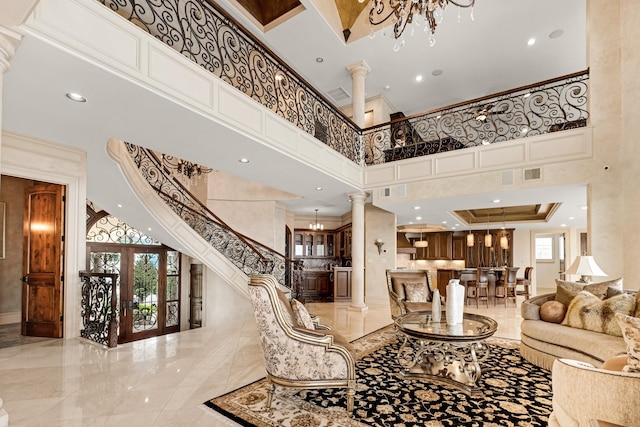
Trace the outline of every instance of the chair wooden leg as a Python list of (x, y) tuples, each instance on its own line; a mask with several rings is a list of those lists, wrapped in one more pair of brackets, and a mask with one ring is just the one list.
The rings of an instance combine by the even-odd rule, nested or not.
[(270, 408), (271, 406), (274, 395), (275, 389), (275, 385), (273, 382), (269, 381), (268, 395), (267, 396), (266, 408)]
[(347, 411), (350, 417), (351, 415), (352, 417), (354, 406), (355, 388), (355, 384), (354, 386), (349, 386), (347, 389)]

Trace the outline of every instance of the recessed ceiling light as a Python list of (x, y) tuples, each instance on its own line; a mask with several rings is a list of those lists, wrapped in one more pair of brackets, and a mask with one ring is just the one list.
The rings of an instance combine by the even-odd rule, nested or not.
[(117, 204), (118, 209), (119, 208), (122, 208), (124, 206), (121, 204)]
[(587, 210), (588, 208), (588, 206), (584, 205), (586, 206), (581, 206), (582, 211), (583, 210)]
[(322, 57), (318, 57), (315, 59), (317, 63), (321, 63), (325, 60)]
[(495, 203), (499, 203), (502, 201), (499, 199), (495, 199), (491, 202)]
[(321, 187), (316, 187), (315, 190), (317, 191), (321, 191), (324, 189)]
[(73, 101), (82, 103), (87, 102), (87, 99), (82, 95), (78, 93), (72, 92), (68, 92), (70, 93), (66, 93), (66, 97), (69, 99)]
[(454, 230), (457, 228), (454, 226), (452, 226), (451, 229)]
[(422, 75), (418, 75), (415, 77), (415, 81), (418, 82), (419, 82), (423, 80), (423, 76)]
[(249, 160), (246, 158), (242, 158), (238, 160), (240, 161), (238, 162), (245, 163), (249, 163)]
[(564, 32), (564, 30), (560, 29), (556, 29), (549, 34), (549, 38), (554, 39), (558, 38), (562, 36)]
[(408, 225), (409, 224), (413, 224), (413, 221), (409, 221)]
[(149, 226), (147, 230), (149, 231), (152, 231), (152, 228), (150, 227)]
[(572, 216), (567, 218), (570, 220), (574, 220), (576, 218)]
[(391, 86), (389, 85), (385, 85), (384, 88), (386, 90), (390, 90), (391, 88)]
[(531, 38), (527, 41), (527, 45), (530, 46), (534, 45), (536, 43), (536, 39), (535, 38)]
[(568, 224), (563, 224), (565, 223), (559, 225), (562, 227), (566, 227), (567, 225)]
[(447, 224), (447, 221), (442, 221), (442, 224)]
[(457, 223), (456, 222), (455, 227), (459, 227), (460, 225), (461, 224)]
[(418, 210), (422, 208), (419, 206), (414, 206), (414, 210)]
[(432, 75), (437, 77), (438, 76), (442, 75), (443, 74), (443, 70), (439, 69), (436, 69), (432, 71)]
[(419, 221), (422, 220), (422, 217), (418, 216), (419, 217), (414, 218)]

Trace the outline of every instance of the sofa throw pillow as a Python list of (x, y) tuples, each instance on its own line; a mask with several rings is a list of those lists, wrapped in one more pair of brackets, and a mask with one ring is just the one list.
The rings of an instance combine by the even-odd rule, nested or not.
[(635, 302), (633, 296), (626, 294), (621, 294), (605, 300), (601, 299), (587, 291), (580, 291), (569, 305), (564, 319), (562, 325), (618, 336), (623, 336), (620, 327), (615, 317), (615, 313), (621, 313), (629, 316), (633, 311), (635, 307)]
[(623, 279), (621, 278), (611, 280), (602, 282), (587, 284), (583, 289), (597, 296), (602, 299), (606, 298), (607, 293), (609, 288), (616, 289), (622, 291), (623, 289)]
[(622, 331), (623, 337), (627, 346), (627, 364), (622, 370), (626, 372), (640, 372), (640, 318), (624, 315), (617, 312), (616, 318)]
[(294, 316), (298, 325), (303, 327), (314, 331), (315, 327), (311, 318), (311, 317), (306, 308), (302, 303), (295, 299), (291, 300), (291, 306), (293, 310)]
[(427, 302), (427, 290), (426, 283), (420, 282), (404, 282), (404, 288), (406, 297), (406, 301), (413, 302)]
[(580, 283), (564, 281), (556, 279), (557, 287), (556, 291), (555, 300), (561, 303), (566, 307), (568, 307), (573, 299), (579, 292), (583, 290), (584, 284)]
[(542, 321), (553, 323), (561, 323), (564, 319), (567, 310), (566, 306), (558, 301), (547, 301), (541, 305), (540, 310), (540, 317)]

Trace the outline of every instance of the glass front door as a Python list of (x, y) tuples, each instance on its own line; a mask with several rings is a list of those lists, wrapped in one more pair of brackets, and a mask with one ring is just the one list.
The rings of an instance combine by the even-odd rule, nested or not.
[(180, 283), (180, 254), (165, 247), (149, 246), (145, 247), (130, 245), (106, 244), (92, 244), (88, 244), (89, 264), (92, 272), (119, 274), (117, 285), (118, 314), (118, 342), (123, 343), (179, 331)]

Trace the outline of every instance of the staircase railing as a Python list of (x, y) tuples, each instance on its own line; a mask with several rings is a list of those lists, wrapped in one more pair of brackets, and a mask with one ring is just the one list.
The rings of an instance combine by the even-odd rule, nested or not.
[(186, 189), (178, 180), (173, 177), (168, 169), (164, 167), (162, 161), (151, 151), (145, 148), (125, 142), (127, 150), (141, 174), (167, 206), (204, 239), (247, 275), (256, 274), (273, 274), (281, 285), (291, 289), (294, 294), (298, 288), (296, 281), (300, 276), (297, 272), (302, 269), (302, 262), (291, 259), (256, 241), (235, 231), (209, 209)]
[(117, 346), (118, 338), (118, 316), (116, 292), (116, 287), (118, 274), (104, 273), (80, 272), (80, 277), (82, 282), (81, 293), (81, 315), (83, 324), (83, 328), (80, 332), (81, 337), (111, 347)]

